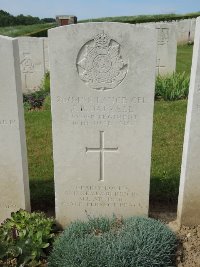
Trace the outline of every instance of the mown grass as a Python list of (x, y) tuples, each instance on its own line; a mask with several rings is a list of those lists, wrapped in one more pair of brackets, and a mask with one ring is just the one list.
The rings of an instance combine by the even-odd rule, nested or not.
[(181, 160), (183, 141), (185, 122), (187, 104), (187, 100), (180, 100), (172, 102), (168, 101), (156, 101), (155, 103), (154, 114), (152, 156), (151, 183), (151, 199), (166, 202), (176, 202), (178, 194), (179, 181), (181, 164)]
[(54, 207), (54, 195), (53, 172), (52, 144), (51, 118), (51, 114), (50, 109), (46, 111), (35, 111), (25, 112), (26, 132), (28, 155), (29, 172), (30, 180), (30, 186), (32, 207), (35, 209), (40, 209), (45, 210)]
[[(156, 201), (176, 203), (177, 199), (179, 183), (182, 150), (186, 112), (187, 100), (181, 100), (177, 101), (155, 101), (153, 137), (152, 158), (151, 179), (151, 201)], [(43, 210), (54, 209), (54, 193), (53, 170), (52, 147), (51, 120), (51, 114), (49, 108), (49, 101), (47, 101), (45, 110), (25, 112), (27, 139), (30, 181), (31, 189), (31, 199), (33, 209), (41, 209)], [(191, 64), (192, 46), (180, 46), (178, 50), (177, 62), (178, 72), (184, 71), (189, 74), (190, 64)], [(179, 62), (185, 62), (182, 66)]]
[(182, 73), (184, 72), (189, 75), (190, 75), (192, 61), (193, 45), (180, 45), (182, 46), (178, 46), (177, 53), (177, 59), (176, 70), (178, 73)]
[(11, 26), (7, 27), (0, 27), (0, 35), (3, 35), (11, 37), (15, 37), (27, 35), (31, 33), (36, 32), (41, 30), (50, 28), (54, 27), (55, 23), (46, 23), (42, 24), (26, 25)]

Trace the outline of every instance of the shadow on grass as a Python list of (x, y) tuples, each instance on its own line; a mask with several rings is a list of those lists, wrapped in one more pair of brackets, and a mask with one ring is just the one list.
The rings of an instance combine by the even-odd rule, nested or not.
[(159, 177), (152, 177), (151, 179), (150, 192), (150, 206), (160, 206), (167, 207), (172, 210), (176, 209), (177, 205), (179, 188), (179, 177), (171, 177), (167, 178)]
[(39, 210), (49, 214), (53, 216), (55, 212), (55, 201), (54, 184), (53, 179), (51, 180), (31, 180), (30, 182), (31, 202), (31, 207), (32, 211), (37, 211)]

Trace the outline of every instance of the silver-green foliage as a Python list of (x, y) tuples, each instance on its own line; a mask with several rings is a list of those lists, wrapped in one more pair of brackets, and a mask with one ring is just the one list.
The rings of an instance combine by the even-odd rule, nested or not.
[(186, 99), (188, 95), (189, 87), (189, 83), (190, 79), (189, 76), (184, 73), (174, 73), (171, 75), (167, 75), (163, 76), (159, 75), (156, 80), (155, 97), (156, 99), (171, 100), (169, 101), (175, 100)]
[(55, 243), (53, 251), (49, 258), (49, 267), (132, 267), (173, 267), (173, 258), (176, 246), (176, 237), (174, 233), (164, 225), (158, 221), (147, 218), (133, 217), (124, 220), (113, 217), (112, 219), (104, 218), (99, 218), (91, 219), (87, 222), (83, 222), (77, 221), (71, 224), (57, 240)]

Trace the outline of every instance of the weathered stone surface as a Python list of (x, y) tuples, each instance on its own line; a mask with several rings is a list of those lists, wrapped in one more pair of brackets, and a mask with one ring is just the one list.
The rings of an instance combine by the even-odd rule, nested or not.
[(56, 204), (56, 216), (59, 223), (63, 226), (75, 219), (85, 219), (89, 216), (106, 215), (110, 216), (114, 214), (126, 217), (133, 215), (148, 215), (152, 131), (153, 113), (157, 38), (155, 29), (148, 29), (131, 25), (116, 23), (86, 23), (49, 30), (49, 48), (51, 75), (51, 86), (53, 137)]
[(194, 18), (195, 19), (191, 19), (190, 26), (189, 38), (189, 42), (192, 43), (194, 40), (195, 31), (196, 25), (196, 19)]
[(19, 210), (20, 208), (29, 210), (30, 207), (28, 173), (26, 149), (25, 132), (24, 123), (20, 73), (18, 44), (16, 39), (0, 36), (0, 115), (0, 223), (8, 217), (10, 216), (11, 212)]
[(190, 34), (190, 28), (191, 20), (189, 19), (184, 19), (186, 20), (181, 20), (176, 22), (177, 24), (177, 36), (178, 34), (177, 38), (178, 44), (181, 44), (188, 43), (188, 42), (190, 39), (189, 32)]
[(193, 60), (192, 65), (190, 87), (186, 123), (183, 153), (181, 173), (180, 187), (179, 191), (178, 212), (178, 219), (179, 223), (186, 225), (196, 225), (200, 224), (200, 160), (200, 19), (198, 18), (196, 29), (194, 46), (193, 53)]
[(50, 71), (49, 63), (49, 59), (48, 44), (48, 38), (46, 37), (43, 38), (44, 53), (44, 57), (45, 71), (46, 72)]
[(39, 90), (41, 84), (45, 74), (45, 61), (44, 42), (43, 38), (29, 37), (19, 37), (18, 39), (19, 45), (20, 63), (21, 71), (22, 85), (22, 89), (23, 93), (30, 93)]
[(176, 69), (176, 62), (177, 46), (176, 25), (174, 24), (169, 24), (165, 23), (165, 24), (156, 23), (155, 26), (158, 32), (158, 36), (157, 45), (158, 45), (157, 50), (157, 57), (156, 74), (164, 75), (173, 73)]

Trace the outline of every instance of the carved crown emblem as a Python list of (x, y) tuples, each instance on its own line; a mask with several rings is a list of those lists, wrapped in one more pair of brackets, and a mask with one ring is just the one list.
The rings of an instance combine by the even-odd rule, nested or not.
[(121, 83), (127, 74), (127, 70), (128, 64), (124, 62), (120, 54), (120, 46), (117, 42), (113, 40), (106, 34), (103, 32), (94, 37), (94, 39), (84, 46), (84, 53), (79, 53), (77, 60), (77, 64), (78, 72), (82, 81), (83, 81), (92, 88), (98, 90), (106, 90), (114, 88)]

